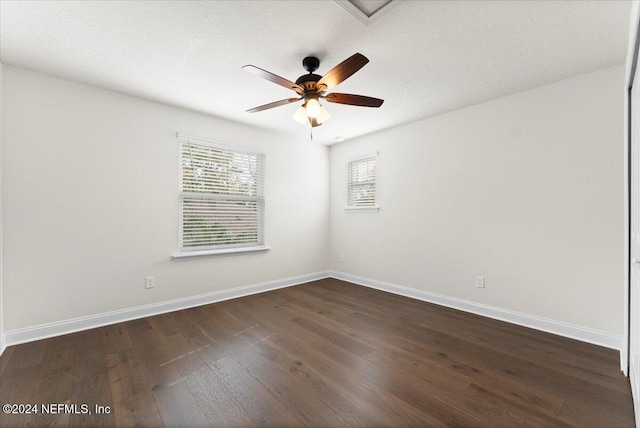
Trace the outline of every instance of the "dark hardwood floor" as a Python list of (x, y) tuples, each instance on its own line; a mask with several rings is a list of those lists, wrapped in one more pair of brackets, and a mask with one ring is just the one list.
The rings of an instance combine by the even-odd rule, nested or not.
[[(8, 348), (0, 359), (0, 403), (77, 405), (68, 407), (48, 406), (59, 414), (0, 414), (0, 426), (143, 426), (147, 427), (248, 426), (353, 426), (504, 427), (521, 426), (630, 427), (634, 425), (629, 382), (619, 373), (619, 352), (331, 279), (321, 281)], [(108, 406), (110, 412), (97, 414), (94, 405)]]

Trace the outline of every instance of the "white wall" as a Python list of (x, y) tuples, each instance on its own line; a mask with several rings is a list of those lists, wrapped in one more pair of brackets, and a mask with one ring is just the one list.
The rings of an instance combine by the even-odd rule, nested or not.
[[(328, 267), (329, 149), (306, 140), (296, 141), (279, 134), (79, 84), (5, 65), (3, 79), (3, 184), (5, 332), (12, 330), (251, 284), (322, 271)], [(268, 252), (176, 262), (169, 261), (178, 246), (178, 179), (176, 131), (266, 151), (266, 242), (272, 249)], [(144, 290), (145, 276), (155, 276), (156, 289)]]
[[(333, 146), (331, 150), (331, 238), (332, 269), (350, 274), (618, 335), (623, 331), (623, 164), (623, 65), (576, 77)], [(379, 150), (377, 177), (379, 213), (345, 212), (347, 159)], [(486, 289), (475, 288), (476, 275), (486, 276)], [(428, 94), (420, 94), (429, 103)]]
[[(2, 162), (4, 329), (8, 331), (320, 271), (329, 268), (342, 272), (616, 334), (622, 333), (623, 229), (622, 150), (623, 108), (621, 86), (624, 70), (620, 65), (333, 146), (330, 150), (307, 141), (292, 141), (286, 136), (4, 65), (2, 72)], [(267, 152), (267, 252), (171, 263), (169, 256), (177, 250), (178, 220), (176, 131), (251, 147)], [(346, 159), (379, 150), (378, 179), (380, 213), (346, 213)], [(156, 276), (156, 289), (144, 290), (144, 276)], [(474, 287), (475, 275), (487, 276), (487, 289)]]

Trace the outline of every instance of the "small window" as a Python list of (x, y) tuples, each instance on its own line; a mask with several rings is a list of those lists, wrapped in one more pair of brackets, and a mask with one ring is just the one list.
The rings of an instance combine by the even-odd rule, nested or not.
[(179, 240), (180, 254), (173, 258), (189, 256), (195, 252), (204, 253), (239, 252), (243, 250), (265, 249), (264, 244), (264, 170), (265, 158), (264, 154), (233, 147), (183, 137), (179, 137), (179, 163), (180, 219)]
[(348, 162), (348, 200), (346, 209), (361, 210), (370, 210), (377, 211), (376, 198), (376, 167), (377, 155), (365, 157), (353, 160)]

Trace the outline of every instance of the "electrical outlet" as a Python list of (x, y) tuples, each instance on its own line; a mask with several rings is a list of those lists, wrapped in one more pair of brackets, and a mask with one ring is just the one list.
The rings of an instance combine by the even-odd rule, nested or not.
[(340, 262), (343, 263), (345, 262), (345, 257), (343, 253), (341, 256), (340, 254)]
[(476, 287), (481, 288), (485, 288), (485, 278), (482, 276), (477, 276), (476, 279)]
[(154, 277), (146, 277), (145, 280), (145, 289), (150, 289), (155, 287), (155, 282)]

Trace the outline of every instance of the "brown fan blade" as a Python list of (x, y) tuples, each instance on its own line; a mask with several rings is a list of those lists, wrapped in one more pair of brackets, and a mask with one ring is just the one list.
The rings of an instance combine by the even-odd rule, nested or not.
[(332, 69), (327, 73), (317, 82), (317, 86), (323, 91), (328, 91), (351, 76), (370, 61), (360, 53), (356, 53)]
[(301, 94), (304, 92), (303, 88), (295, 83), (260, 68), (256, 67), (252, 65), (246, 65), (241, 68), (250, 73), (262, 78), (270, 81), (286, 88), (291, 89)]
[(247, 112), (252, 113), (253, 113), (265, 110), (295, 102), (301, 99), (302, 98), (288, 98), (290, 99), (285, 99), (267, 104), (260, 106), (247, 110)]
[(383, 104), (384, 100), (371, 97), (350, 94), (338, 93), (332, 93), (323, 97), (327, 102), (367, 107), (379, 107)]

